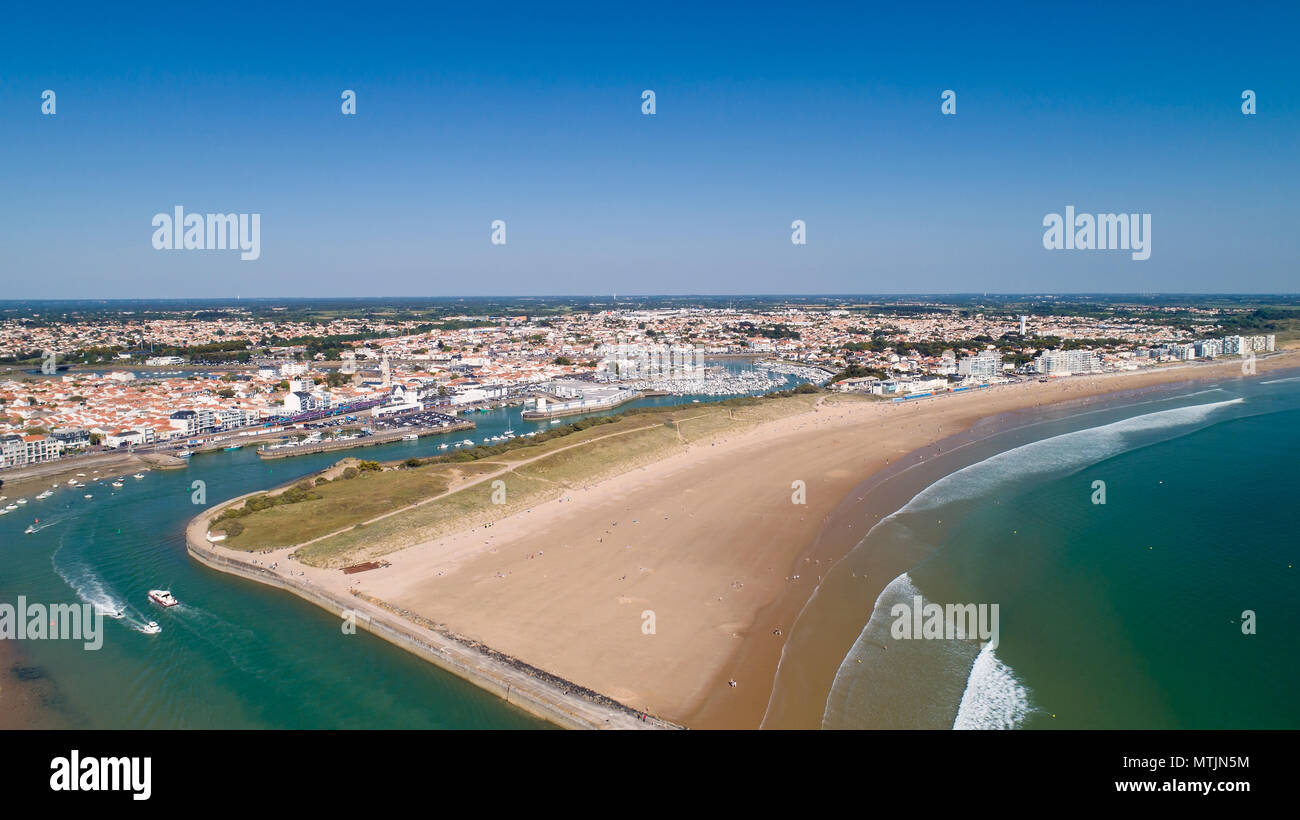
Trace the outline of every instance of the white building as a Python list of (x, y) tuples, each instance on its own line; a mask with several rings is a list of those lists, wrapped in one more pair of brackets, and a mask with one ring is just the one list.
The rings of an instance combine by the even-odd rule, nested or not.
[(294, 414), (318, 410), (327, 409), (330, 404), (329, 397), (301, 391), (295, 391), (287, 394), (284, 400), (284, 410), (286, 414)]
[(18, 434), (0, 435), (0, 467), (12, 467), (21, 466), (27, 463), (26, 447), (22, 436)]
[(289, 378), (304, 375), (308, 372), (309, 367), (307, 363), (303, 362), (285, 362), (279, 365), (279, 373), (282, 378)]
[(139, 430), (125, 430), (107, 435), (104, 439), (105, 446), (111, 448), (118, 448), (129, 445), (140, 445), (146, 443), (144, 433)]
[(958, 362), (957, 371), (959, 375), (981, 378), (988, 378), (1001, 374), (1003, 367), (1003, 357), (999, 352), (987, 350), (975, 356), (965, 357)]
[(1038, 373), (1048, 375), (1060, 375), (1083, 374), (1100, 372), (1102, 368), (1100, 358), (1096, 353), (1086, 350), (1071, 350), (1069, 351), (1046, 351), (1035, 359), (1035, 368)]

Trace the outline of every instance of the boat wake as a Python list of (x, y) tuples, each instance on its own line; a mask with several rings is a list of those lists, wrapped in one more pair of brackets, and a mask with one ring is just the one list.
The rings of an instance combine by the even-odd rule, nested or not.
[(169, 622), (225, 657), (231, 667), (260, 678), (265, 677), (265, 670), (245, 654), (245, 648), (255, 646), (257, 636), (254, 631), (231, 622), (214, 613), (200, 607), (183, 602), (167, 609), (165, 613)]
[(37, 533), (57, 523), (57, 520), (47, 520), (45, 521), (34, 522), (25, 532), (32, 534)]
[(111, 592), (100, 578), (93, 573), (86, 565), (77, 562), (65, 567), (52, 557), (52, 565), (56, 573), (73, 591), (78, 599), (93, 606), (106, 617), (117, 619), (123, 619), (128, 603)]
[(56, 573), (83, 603), (89, 604), (104, 617), (121, 622), (124, 626), (139, 632), (148, 632), (149, 620), (135, 607), (112, 591), (101, 577), (82, 561), (62, 562), (59, 557), (63, 547), (63, 538), (60, 538), (59, 545), (51, 556), (51, 564)]

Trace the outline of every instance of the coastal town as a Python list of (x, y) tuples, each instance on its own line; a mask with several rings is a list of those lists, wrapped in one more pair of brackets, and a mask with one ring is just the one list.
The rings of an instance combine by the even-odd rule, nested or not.
[[(9, 315), (0, 322), (0, 346), (11, 364), (0, 372), (0, 469), (40, 464), (86, 452), (134, 449), (170, 450), (257, 434), (279, 433), (333, 416), (356, 424), (330, 434), (363, 438), (396, 419), (434, 411), (445, 425), (457, 414), (507, 403), (525, 403), (534, 419), (616, 408), (644, 395), (744, 395), (778, 389), (791, 379), (902, 401), (1013, 381), (1050, 379), (1269, 353), (1276, 349), (1276, 335), (1223, 332), (1234, 313), (1207, 309), (1192, 322), (1147, 310), (1142, 316), (1036, 315), (959, 310), (938, 302), (878, 307), (782, 305), (630, 307), (596, 305), (560, 314), (454, 314), (438, 319), (335, 316), (324, 320), (279, 316), (282, 310), (212, 309), (137, 318), (132, 311), (71, 321), (38, 321), (35, 316)], [(739, 373), (719, 365), (730, 359), (761, 361), (761, 368)]]

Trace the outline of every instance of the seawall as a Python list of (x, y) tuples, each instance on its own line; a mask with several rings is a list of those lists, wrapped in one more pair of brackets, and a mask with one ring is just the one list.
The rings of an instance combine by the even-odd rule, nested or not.
[(539, 718), (565, 729), (673, 729), (682, 727), (636, 711), (598, 693), (572, 683), (439, 626), (378, 599), (362, 595), (346, 597), (293, 578), (207, 540), (208, 527), (212, 519), (227, 507), (243, 501), (251, 493), (213, 507), (191, 520), (186, 529), (186, 548), (191, 557), (213, 570), (224, 572), (285, 590), (342, 618), (351, 613), (358, 629), (364, 630), (441, 668), (497, 696)]

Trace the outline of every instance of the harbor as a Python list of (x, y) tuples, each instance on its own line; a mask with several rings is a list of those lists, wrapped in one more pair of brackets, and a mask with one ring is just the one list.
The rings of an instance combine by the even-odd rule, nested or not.
[[(300, 458), (262, 460), (251, 445), (227, 451), (228, 442), (187, 460), (165, 457), (172, 469), (144, 471), (138, 454), (110, 453), (113, 465), (76, 459), (39, 465), (65, 474), (57, 489), (47, 477), (21, 493), (30, 503), (18, 506), (8, 483), (3, 488), (17, 508), (0, 520), (0, 541), (23, 544), (24, 549), (9, 551), (8, 588), (50, 601), (93, 602), (108, 612), (104, 647), (98, 652), (63, 651), (61, 644), (9, 646), (5, 659), (32, 671), (30, 680), (3, 682), (7, 694), (30, 692), (41, 701), (25, 719), (49, 727), (214, 728), (542, 728), (551, 725), (506, 701), (384, 641), (340, 634), (338, 617), (298, 597), (218, 573), (188, 555), (184, 526), (205, 507), (195, 505), (193, 480), (204, 480), (208, 505), (315, 475), (341, 458), (337, 452), (302, 452)], [(366, 451), (369, 458), (380, 461), (427, 458), (466, 448), (463, 431), (387, 441)], [(520, 402), (474, 414), (473, 445), (514, 431), (520, 438), (552, 429), (550, 421), (523, 421)], [(675, 405), (709, 396), (650, 396), (590, 416), (617, 414), (631, 408)], [(147, 593), (152, 588), (170, 589), (182, 603), (151, 614)], [(111, 479), (135, 472), (143, 476), (114, 489)], [(315, 680), (311, 698), (300, 697), (304, 674)], [(143, 634), (151, 618), (162, 628), (159, 635)], [(740, 371), (748, 360), (733, 360), (726, 365)], [(54, 495), (36, 501), (33, 495), (49, 489)], [(65, 484), (80, 471), (79, 486)], [(32, 534), (22, 534), (39, 517)]]
[[(374, 446), (400, 441), (414, 442), (423, 437), (435, 436), (475, 429), (475, 422), (435, 412), (427, 411), (406, 416), (393, 416), (376, 420), (369, 425), (354, 432), (338, 435), (332, 438), (325, 438), (321, 432), (314, 432), (303, 439), (258, 447), (257, 453), (260, 458), (272, 459)], [(381, 429), (373, 429), (382, 424)]]

